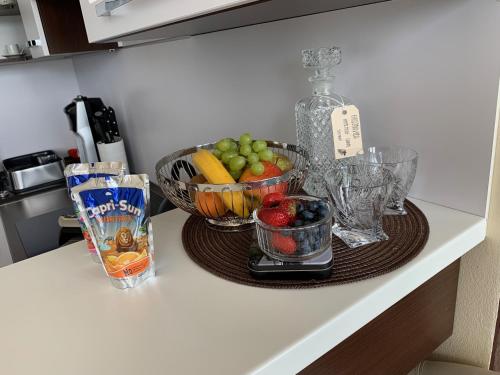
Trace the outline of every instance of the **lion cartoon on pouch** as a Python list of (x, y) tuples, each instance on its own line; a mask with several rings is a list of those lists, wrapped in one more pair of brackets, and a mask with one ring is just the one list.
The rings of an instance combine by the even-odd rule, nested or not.
[(137, 243), (134, 239), (132, 233), (130, 229), (125, 227), (121, 227), (116, 233), (115, 240), (116, 246), (116, 250), (119, 252), (137, 251)]

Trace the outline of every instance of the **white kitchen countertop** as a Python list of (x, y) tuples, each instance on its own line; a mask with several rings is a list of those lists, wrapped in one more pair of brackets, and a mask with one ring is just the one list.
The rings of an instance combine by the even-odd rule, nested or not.
[(285, 290), (255, 288), (228, 282), (205, 271), (191, 261), (182, 248), (181, 227), (189, 215), (177, 209), (153, 218), (156, 253), (157, 277), (136, 289), (119, 290), (112, 287), (100, 266), (92, 262), (82, 242), (0, 269), (0, 373), (9, 375), (24, 374), (76, 375), (101, 374), (111, 375), (144, 374), (292, 374), (304, 368), (483, 240), (486, 232), (486, 220), (480, 217), (417, 200), (413, 200), (427, 216), (430, 226), (430, 237), (424, 250), (411, 262), (389, 274), (357, 283), (313, 289)]

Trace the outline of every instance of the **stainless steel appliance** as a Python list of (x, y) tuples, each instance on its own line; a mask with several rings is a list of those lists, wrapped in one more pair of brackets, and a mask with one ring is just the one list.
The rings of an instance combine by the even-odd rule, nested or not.
[(65, 186), (62, 184), (58, 187), (39, 191), (29, 194), (12, 195), (5, 203), (0, 202), (0, 217), (10, 253), (12, 261), (16, 262), (52, 250), (59, 247), (59, 239), (61, 232), (57, 220), (60, 215), (70, 214), (74, 211)]
[(56, 183), (64, 181), (64, 166), (60, 157), (51, 150), (43, 151), (6, 159), (3, 162), (4, 169), (7, 174), (13, 192), (22, 192), (30, 189), (37, 188), (43, 185)]

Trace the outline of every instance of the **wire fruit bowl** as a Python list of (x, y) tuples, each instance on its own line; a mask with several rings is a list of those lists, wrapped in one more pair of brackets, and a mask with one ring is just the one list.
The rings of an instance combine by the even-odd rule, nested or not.
[(215, 143), (196, 146), (178, 151), (164, 157), (158, 161), (155, 168), (158, 182), (165, 196), (175, 205), (188, 213), (206, 218), (208, 224), (215, 229), (226, 231), (236, 231), (248, 229), (249, 225), (255, 223), (252, 214), (254, 209), (260, 207), (262, 197), (269, 193), (276, 192), (282, 192), (288, 194), (296, 194), (301, 190), (304, 184), (309, 164), (307, 153), (296, 145), (271, 141), (267, 141), (268, 148), (276, 154), (287, 157), (293, 165), (292, 169), (279, 176), (257, 181), (238, 182), (231, 184), (220, 184), (198, 183), (200, 172), (195, 168), (192, 157), (200, 149), (215, 150)]

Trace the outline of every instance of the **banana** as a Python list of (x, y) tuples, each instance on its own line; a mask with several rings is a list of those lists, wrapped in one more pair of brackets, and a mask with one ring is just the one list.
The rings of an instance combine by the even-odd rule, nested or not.
[[(236, 183), (224, 166), (210, 151), (204, 149), (200, 149), (192, 156), (192, 160), (196, 168), (200, 171), (210, 184), (232, 184)], [(226, 207), (230, 208), (234, 212), (239, 216), (246, 219), (249, 215), (249, 208), (251, 208), (251, 202), (243, 194), (243, 192), (225, 192), (223, 193), (217, 193), (222, 199)]]

